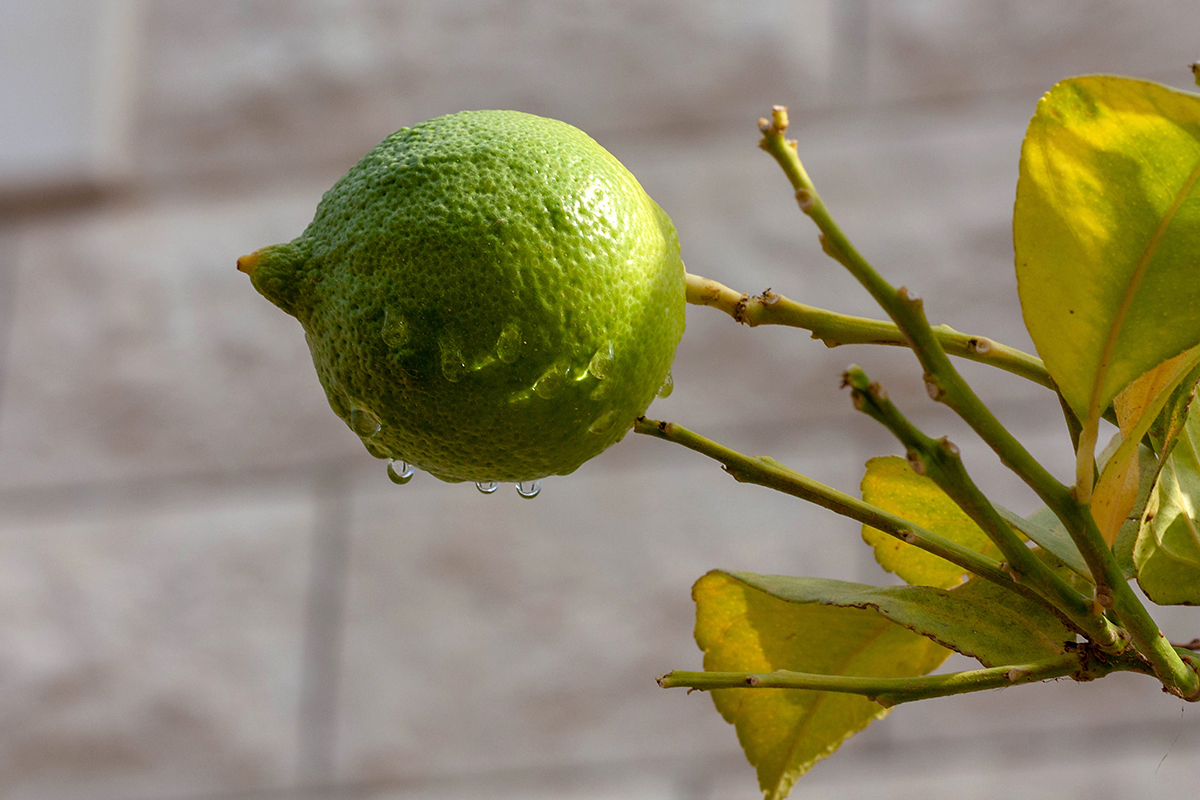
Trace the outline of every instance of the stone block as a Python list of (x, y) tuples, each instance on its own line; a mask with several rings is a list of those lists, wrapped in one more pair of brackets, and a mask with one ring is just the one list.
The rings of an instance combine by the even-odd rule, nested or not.
[(470, 108), (512, 108), (566, 120), (597, 136), (628, 129), (673, 131), (740, 118), (787, 95), (797, 106), (827, 103), (834, 44), (831, 0), (771, 1), (750, 8), (734, 3), (651, 2), (644, 0), (570, 7), (544, 0), (522, 4), (498, 2), (325, 3), (217, 2), (201, 5), (175, 0), (148, 5), (143, 73), (146, 87), (138, 127), (140, 162), (149, 175), (260, 172), (333, 160), (347, 166), (394, 129), (435, 116)]
[(1126, 0), (1068, 0), (1007, 2), (1003, 0), (954, 0), (950, 2), (906, 1), (871, 2), (867, 40), (869, 66), (868, 95), (872, 102), (886, 104), (917, 100), (964, 98), (1007, 93), (1023, 97), (1031, 104), (1056, 82), (1074, 74), (1116, 73), (1160, 80), (1185, 88), (1193, 83), (1187, 65), (1196, 60), (1193, 31), (1200, 15), (1195, 5), (1184, 0), (1140, 4)]
[(306, 192), (258, 195), (242, 199), (180, 201), (58, 216), (23, 226), (16, 235), (14, 295), (6, 298), (7, 354), (0, 421), (0, 485), (9, 487), (137, 479), (268, 467), (364, 452), (356, 439), (330, 411), (313, 369), (300, 325), (259, 296), (234, 266), (238, 256), (264, 245), (292, 238), (305, 227), (323, 187), (317, 184)]
[(304, 603), (315, 509), (305, 493), (283, 492), (272, 498), (193, 496), (164, 503), (95, 502), (31, 511), (8, 501), (0, 515), (0, 672), (0, 795), (15, 800), (57, 800), (178, 796), (277, 789), (292, 786), (295, 775)]

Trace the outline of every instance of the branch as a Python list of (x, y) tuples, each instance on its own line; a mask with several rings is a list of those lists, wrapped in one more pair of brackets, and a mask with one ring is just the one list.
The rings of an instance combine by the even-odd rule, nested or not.
[(1045, 607), (1074, 629), (1085, 632), (1059, 609), (1027, 585), (1014, 581), (1010, 573), (997, 561), (857, 498), (825, 485), (791, 469), (768, 457), (745, 455), (703, 437), (674, 423), (640, 417), (635, 423), (633, 431), (676, 443), (718, 461), (736, 481), (763, 486), (806, 500), (876, 529), (957, 565), (969, 572), (1034, 601)]
[(844, 384), (850, 386), (855, 408), (867, 414), (890, 430), (908, 450), (908, 459), (916, 472), (933, 480), (983, 531), (996, 544), (1007, 560), (1006, 566), (1015, 581), (1029, 586), (1052, 604), (1070, 620), (1072, 627), (1081, 632), (1107, 653), (1119, 653), (1128, 645), (1099, 609), (1051, 569), (1024, 544), (966, 472), (957, 447), (947, 439), (935, 440), (920, 431), (901, 414), (878, 383), (872, 383), (860, 368), (853, 366), (844, 373)]
[[(803, 304), (767, 290), (756, 296), (740, 293), (716, 281), (687, 273), (687, 303), (716, 307), (740, 323), (753, 327), (759, 325), (783, 325), (805, 329), (830, 348), (848, 344), (872, 344), (908, 347), (909, 343), (895, 323), (841, 314)], [(999, 368), (1056, 391), (1056, 386), (1039, 358), (985, 337), (961, 333), (946, 325), (937, 325), (932, 331), (947, 353)]]
[(889, 315), (908, 340), (923, 368), (930, 397), (951, 407), (997, 454), (1003, 463), (1029, 485), (1064, 524), (1096, 581), (1096, 603), (1117, 613), (1138, 651), (1154, 666), (1155, 672), (1169, 692), (1190, 700), (1200, 700), (1200, 675), (1185, 662), (1160, 632), (1158, 626), (1125, 579), (1086, 505), (1082, 505), (1068, 488), (1059, 482), (1011, 435), (980, 400), (951, 363), (927, 321), (919, 294), (904, 287), (896, 290), (860, 255), (832, 218), (798, 157), (794, 141), (786, 141), (783, 136), (788, 124), (785, 106), (774, 106), (771, 120), (761, 119), (762, 147), (776, 159), (792, 184), (798, 205), (818, 226), (823, 250), (848, 269)]
[(1081, 648), (1055, 657), (1030, 663), (972, 670), (946, 675), (932, 675), (908, 678), (886, 678), (839, 676), (794, 672), (782, 670), (766, 673), (672, 671), (656, 680), (662, 688), (684, 687), (701, 690), (764, 688), (824, 691), (863, 695), (885, 707), (925, 699), (987, 690), (1069, 676), (1078, 681), (1094, 680), (1116, 671), (1145, 671), (1144, 665), (1132, 658), (1106, 659)]

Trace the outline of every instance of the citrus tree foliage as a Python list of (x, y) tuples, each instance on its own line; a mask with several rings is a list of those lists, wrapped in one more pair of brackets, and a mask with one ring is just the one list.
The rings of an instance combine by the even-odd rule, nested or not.
[[(1200, 405), (1193, 402), (1200, 373), (1200, 95), (1136, 79), (1090, 75), (1061, 81), (1039, 101), (1022, 148), (1013, 221), (1017, 281), (1024, 317), (1039, 357), (930, 323), (916, 293), (887, 283), (837, 226), (798, 157), (797, 143), (784, 138), (787, 111), (779, 106), (762, 124), (763, 146), (783, 167), (802, 210), (817, 224), (825, 251), (852, 272), (892, 320), (862, 320), (800, 305), (769, 291), (755, 298), (689, 275), (689, 301), (721, 308), (742, 323), (802, 326), (827, 344), (874, 343), (911, 346), (921, 363), (931, 396), (954, 409), (1046, 504), (1026, 519), (992, 503), (970, 479), (952, 442), (919, 431), (888, 398), (886, 390), (854, 366), (845, 375), (854, 405), (896, 434), (908, 457), (884, 456), (867, 461), (859, 499), (843, 495), (764, 457), (743, 456), (675, 425), (644, 420), (635, 428), (718, 459), (737, 480), (774, 487), (858, 520), (880, 566), (909, 585), (880, 588), (819, 579), (713, 571), (700, 579), (693, 589), (704, 672), (668, 672), (659, 684), (709, 690), (722, 717), (732, 724), (768, 800), (783, 798), (806, 769), (898, 703), (1063, 676), (1087, 681), (1121, 669), (1157, 677), (1167, 692), (1191, 701), (1200, 699), (1197, 660), (1187, 646), (1167, 643), (1131, 583), (1157, 604), (1200, 604)], [(1073, 448), (1077, 467), (1074, 485), (1060, 484), (999, 424), (960, 376), (947, 354), (980, 360), (1046, 385), (1064, 413), (1064, 445)], [(953, 650), (978, 660), (981, 668), (948, 675), (931, 674)], [(1098, 448), (1104, 419), (1116, 427), (1110, 443)]]

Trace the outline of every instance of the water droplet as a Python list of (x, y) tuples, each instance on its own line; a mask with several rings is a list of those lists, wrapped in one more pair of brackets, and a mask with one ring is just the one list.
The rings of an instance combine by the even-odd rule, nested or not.
[(448, 336), (441, 341), (441, 366), (443, 374), (447, 381), (454, 383), (459, 381), (469, 371), (464, 358), (458, 337)]
[(657, 397), (662, 398), (666, 398), (670, 396), (674, 389), (673, 376), (669, 370), (663, 382), (657, 392)]
[(400, 485), (406, 484), (413, 478), (415, 471), (413, 466), (400, 459), (393, 459), (388, 465), (387, 472), (389, 479), (394, 483)]
[(536, 380), (533, 386), (533, 392), (543, 399), (549, 399), (561, 393), (567, 384), (568, 377), (567, 370), (559, 365), (554, 365)]
[(603, 380), (610, 374), (615, 363), (613, 344), (609, 342), (599, 348), (591, 359), (587, 368), (589, 373), (598, 379)]
[(401, 347), (410, 339), (410, 332), (407, 324), (403, 317), (397, 313), (385, 310), (384, 321), (381, 335), (386, 344), (394, 348)]
[(476, 485), (477, 489), (482, 493), (487, 494), (493, 494), (499, 487), (499, 482), (495, 481), (487, 481), (483, 482), (477, 482)]
[(589, 432), (599, 435), (604, 435), (611, 431), (619, 417), (619, 412), (615, 409), (610, 409), (595, 420), (588, 428)]
[(503, 329), (497, 341), (496, 349), (497, 359), (506, 364), (513, 364), (520, 355), (521, 340), (520, 327), (516, 322), (510, 322)]
[(542, 486), (541, 480), (525, 481), (516, 483), (516, 489), (519, 495), (524, 498), (531, 499), (535, 497), (540, 493)]
[(372, 437), (379, 433), (381, 429), (380, 420), (368, 409), (352, 406), (349, 424), (352, 430), (361, 437), (367, 438)]

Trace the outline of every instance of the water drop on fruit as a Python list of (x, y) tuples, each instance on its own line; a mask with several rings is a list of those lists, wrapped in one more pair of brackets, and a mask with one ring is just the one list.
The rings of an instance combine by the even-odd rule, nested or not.
[(400, 459), (394, 459), (388, 464), (387, 471), (389, 479), (394, 483), (398, 485), (403, 485), (409, 482), (413, 478), (415, 471), (413, 466)]
[(588, 429), (592, 434), (602, 435), (608, 433), (613, 427), (617, 421), (620, 413), (615, 409), (610, 409), (592, 422)]
[(352, 406), (350, 416), (350, 427), (358, 436), (366, 438), (373, 437), (381, 431), (381, 422), (372, 412), (364, 408)]
[(495, 481), (487, 481), (483, 482), (477, 482), (476, 485), (477, 489), (482, 493), (487, 494), (493, 494), (499, 487), (499, 482)]
[(441, 367), (443, 375), (447, 381), (454, 383), (460, 381), (469, 371), (463, 355), (461, 345), (457, 338), (452, 336), (448, 336), (441, 341)]
[(559, 394), (565, 387), (567, 383), (566, 369), (556, 363), (534, 382), (533, 392), (543, 399), (549, 399)]
[(525, 481), (516, 483), (516, 489), (519, 495), (524, 498), (531, 499), (535, 497), (540, 493), (542, 486), (542, 480), (536, 480), (534, 481)]
[(512, 364), (517, 360), (522, 342), (518, 323), (512, 321), (505, 326), (497, 341), (496, 350), (497, 359), (506, 364)]
[(588, 366), (588, 372), (598, 379), (603, 380), (610, 374), (615, 362), (614, 350), (611, 342), (607, 342), (598, 349), (591, 359)]
[(662, 398), (666, 398), (670, 396), (674, 387), (672, 374), (669, 370), (664, 380), (657, 393), (657, 397)]
[(407, 323), (399, 313), (385, 310), (384, 321), (382, 331), (382, 337), (385, 343), (394, 349), (400, 347), (409, 341), (410, 333)]

